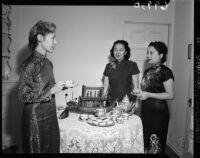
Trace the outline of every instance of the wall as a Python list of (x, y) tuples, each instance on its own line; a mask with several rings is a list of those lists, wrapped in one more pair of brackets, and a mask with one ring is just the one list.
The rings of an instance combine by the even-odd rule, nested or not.
[(168, 144), (180, 155), (182, 155), (183, 151), (184, 138), (185, 134), (186, 113), (188, 96), (189, 77), (190, 63), (191, 61), (187, 59), (188, 57), (187, 50), (188, 52), (188, 45), (189, 43), (193, 43), (193, 31), (194, 15), (193, 13), (194, 9), (193, 4), (194, 6), (193, 1), (189, 0), (185, 1), (178, 1), (176, 2), (175, 13), (174, 34), (173, 47), (172, 67), (175, 78), (175, 97), (173, 101), (171, 103), (171, 117), (168, 135)]
[[(156, 11), (153, 7), (149, 10), (144, 10), (140, 8), (135, 8), (132, 6), (13, 6), (12, 17), (13, 25), (12, 29), (13, 43), (11, 47), (13, 53), (13, 57), (11, 62), (14, 67), (13, 74), (13, 78), (19, 79), (17, 73), (19, 64), (27, 55), (23, 53), (26, 49), (29, 28), (40, 19), (54, 22), (57, 26), (57, 38), (58, 44), (53, 54), (49, 56), (54, 65), (54, 72), (56, 81), (72, 79), (79, 83), (79, 87), (73, 89), (75, 97), (80, 95), (82, 85), (95, 86), (101, 86), (101, 80), (105, 65), (106, 65), (110, 48), (115, 40), (123, 38), (123, 27), (125, 21), (140, 22), (162, 23), (169, 24), (173, 23), (174, 11), (174, 5), (173, 3), (168, 6), (168, 9), (164, 11), (159, 8)], [(57, 95), (57, 104), (65, 104), (64, 93)], [(71, 90), (66, 91), (71, 95)]]

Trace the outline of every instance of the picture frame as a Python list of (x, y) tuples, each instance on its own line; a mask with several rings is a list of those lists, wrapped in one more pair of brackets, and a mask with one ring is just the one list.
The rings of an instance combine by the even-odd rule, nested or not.
[(192, 44), (188, 44), (188, 59), (191, 60), (192, 56)]

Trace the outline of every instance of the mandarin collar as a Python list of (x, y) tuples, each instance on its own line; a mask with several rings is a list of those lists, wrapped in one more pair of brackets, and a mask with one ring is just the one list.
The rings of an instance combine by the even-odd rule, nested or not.
[(155, 69), (161, 67), (161, 64), (156, 64), (152, 65), (152, 68)]
[(116, 64), (120, 64), (125, 62), (124, 58), (123, 60), (120, 61), (116, 60), (115, 61)]
[(44, 55), (35, 50), (34, 52), (34, 56), (35, 56), (42, 59), (46, 59), (46, 55)]

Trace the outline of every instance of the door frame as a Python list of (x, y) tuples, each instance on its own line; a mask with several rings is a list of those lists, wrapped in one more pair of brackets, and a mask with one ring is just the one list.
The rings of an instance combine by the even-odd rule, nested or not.
[[(193, 143), (194, 143), (194, 137), (193, 133), (194, 129), (194, 124), (192, 124), (193, 130), (192, 132), (191, 129), (191, 123), (193, 123), (195, 122), (193, 121), (194, 117), (194, 65), (194, 44), (192, 44), (192, 47), (190, 51), (189, 47), (189, 43), (188, 45), (188, 59), (190, 62), (190, 70), (188, 80), (189, 84), (188, 85), (188, 100), (187, 104), (186, 119), (185, 130), (185, 134), (183, 148), (183, 157), (187, 158), (191, 158), (193, 157), (192, 153), (189, 152), (189, 149), (190, 145), (192, 145), (192, 146), (194, 145), (190, 143), (190, 139), (191, 139), (193, 140)], [(192, 139), (191, 136), (191, 135), (192, 133)], [(194, 151), (194, 148), (193, 149)]]

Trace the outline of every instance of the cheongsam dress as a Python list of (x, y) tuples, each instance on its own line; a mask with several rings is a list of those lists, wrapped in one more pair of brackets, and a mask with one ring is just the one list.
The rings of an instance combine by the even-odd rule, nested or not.
[(135, 62), (127, 60), (123, 60), (119, 62), (117, 61), (116, 60), (113, 66), (112, 63), (108, 63), (106, 66), (103, 74), (108, 77), (109, 81), (109, 84), (108, 95), (111, 99), (111, 101), (122, 100), (127, 93), (128, 96), (131, 92), (133, 88), (132, 81), (132, 75), (134, 75), (139, 74), (139, 70), (137, 65)]
[(22, 144), (24, 153), (60, 153), (60, 136), (58, 122), (56, 113), (55, 96), (51, 96), (50, 89), (54, 86), (55, 82), (53, 71), (53, 66), (50, 60), (38, 52), (34, 51), (30, 57), (24, 61), (20, 68), (20, 74), (18, 92), (18, 97), (20, 101), (24, 103), (22, 118)]
[[(144, 141), (145, 149), (150, 153), (164, 153), (165, 151), (168, 127), (169, 119), (169, 113), (168, 106), (166, 100), (162, 100), (151, 98), (149, 98), (145, 100), (142, 100), (141, 105), (141, 117), (143, 125), (144, 137)], [(167, 67), (163, 65), (160, 65), (155, 67), (151, 67), (144, 72), (143, 78), (141, 82), (141, 90), (153, 93), (161, 93), (165, 92), (165, 90), (163, 82), (164, 82), (170, 79), (170, 78), (174, 80), (174, 77), (172, 71)]]

